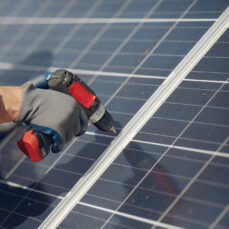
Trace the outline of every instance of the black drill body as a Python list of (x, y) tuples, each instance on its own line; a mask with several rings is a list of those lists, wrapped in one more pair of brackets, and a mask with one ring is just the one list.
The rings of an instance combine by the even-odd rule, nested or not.
[(68, 71), (63, 69), (60, 69), (49, 75), (47, 79), (49, 87), (54, 90), (71, 95), (71, 93), (69, 89), (73, 84), (74, 83), (78, 83), (90, 93), (90, 94), (95, 96), (95, 100), (91, 103), (89, 107), (85, 107), (81, 102), (82, 101), (78, 101), (84, 108), (88, 116), (90, 122), (94, 124), (97, 128), (103, 131), (107, 131), (111, 130), (111, 131), (115, 132), (114, 126), (114, 122), (112, 116), (105, 109), (98, 97), (96, 95), (94, 91), (82, 80), (76, 75)]

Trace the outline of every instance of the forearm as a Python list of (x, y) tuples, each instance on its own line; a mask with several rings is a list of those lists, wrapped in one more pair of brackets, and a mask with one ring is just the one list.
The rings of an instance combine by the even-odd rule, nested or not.
[(18, 112), (20, 108), (22, 97), (23, 87), (7, 86), (0, 86), (0, 123), (7, 122), (11, 122), (15, 120), (17, 116)]

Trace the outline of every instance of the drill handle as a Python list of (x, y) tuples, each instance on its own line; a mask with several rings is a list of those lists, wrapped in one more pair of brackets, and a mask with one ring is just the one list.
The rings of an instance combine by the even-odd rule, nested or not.
[(50, 151), (53, 141), (51, 137), (40, 132), (36, 131), (32, 129), (27, 130), (22, 137), (17, 143), (18, 146), (23, 153), (33, 161), (39, 161), (46, 157)]

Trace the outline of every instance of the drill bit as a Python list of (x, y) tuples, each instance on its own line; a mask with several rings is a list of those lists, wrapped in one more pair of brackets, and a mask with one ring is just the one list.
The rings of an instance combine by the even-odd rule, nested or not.
[(110, 130), (112, 133), (116, 134), (117, 132), (115, 128), (114, 129), (114, 125)]

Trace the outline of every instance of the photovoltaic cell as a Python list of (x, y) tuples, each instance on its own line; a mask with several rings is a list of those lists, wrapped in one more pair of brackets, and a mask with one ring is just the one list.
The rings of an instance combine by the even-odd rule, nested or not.
[[(151, 228), (154, 221), (187, 228), (206, 228), (213, 224), (218, 228), (228, 228), (228, 175), (228, 158), (214, 156), (214, 150), (227, 154), (229, 149), (228, 108), (228, 69), (227, 64), (228, 30), (219, 40), (193, 70), (110, 166), (61, 224), (60, 229), (82, 228)], [(118, 133), (161, 84), (214, 22), (190, 22), (92, 24), (82, 24), (0, 25), (0, 85), (20, 85), (44, 73), (49, 67), (94, 70), (118, 73), (108, 76), (93, 74), (81, 74), (81, 78), (90, 84), (115, 119), (115, 124)], [(0, 228), (38, 228), (46, 218), (76, 183), (94, 163), (116, 136), (110, 134), (106, 134), (90, 126), (87, 133), (81, 137), (69, 143), (61, 154), (51, 154), (44, 160), (38, 163), (33, 163), (22, 155), (15, 144), (26, 128), (16, 129), (0, 141)], [(53, 0), (32, 2), (27, 0), (5, 0), (0, 2), (0, 17), (20, 17), (109, 18), (113, 17), (128, 18), (171, 18), (218, 18), (228, 5), (226, 0), (215, 1), (195, 0), (184, 1), (178, 0), (146, 0), (138, 1), (104, 0), (71, 1)], [(11, 69), (4, 69), (4, 62), (13, 64)], [(126, 78), (125, 73), (144, 75)], [(17, 65), (31, 67), (19, 69)]]

